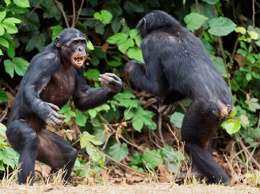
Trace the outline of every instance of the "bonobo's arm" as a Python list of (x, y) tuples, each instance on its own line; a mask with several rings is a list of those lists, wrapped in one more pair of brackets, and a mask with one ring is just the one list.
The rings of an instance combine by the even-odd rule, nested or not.
[(62, 124), (66, 116), (61, 115), (56, 112), (60, 108), (51, 103), (45, 102), (40, 98), (40, 94), (49, 81), (52, 75), (56, 70), (60, 64), (57, 61), (54, 53), (46, 53), (46, 56), (44, 53), (40, 53), (34, 57), (30, 64), (21, 84), (20, 89), (22, 93), (25, 104), (38, 116), (48, 124), (53, 126)]
[(98, 106), (104, 103), (108, 100), (110, 99), (116, 94), (121, 91), (122, 87), (122, 83), (121, 79), (114, 74), (112, 73), (107, 73), (100, 75), (99, 81), (106, 87), (102, 88), (89, 88), (83, 75), (83, 73), (81, 69), (77, 70), (78, 74), (76, 86), (76, 91), (74, 95), (73, 96), (74, 103), (77, 108), (81, 110), (85, 110), (93, 108)]

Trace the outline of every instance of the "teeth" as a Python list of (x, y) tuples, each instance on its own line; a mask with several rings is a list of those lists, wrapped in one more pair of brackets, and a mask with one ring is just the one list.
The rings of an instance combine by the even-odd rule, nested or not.
[(75, 57), (74, 60), (78, 62), (83, 60), (85, 58), (81, 57)]

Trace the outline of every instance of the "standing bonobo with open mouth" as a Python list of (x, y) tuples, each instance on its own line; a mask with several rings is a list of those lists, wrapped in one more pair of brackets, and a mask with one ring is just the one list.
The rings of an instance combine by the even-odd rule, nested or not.
[(8, 122), (7, 132), (6, 132), (8, 140), (13, 148), (20, 153), (19, 163), (20, 165), (20, 170), (18, 174), (18, 178), (19, 184), (26, 183), (29, 179), (31, 186), (34, 181), (34, 169), (36, 159), (50, 166), (53, 172), (63, 168), (66, 170), (63, 177), (65, 182), (69, 179), (71, 171), (78, 153), (71, 145), (58, 135), (46, 129), (46, 124), (53, 126), (61, 126), (66, 117), (56, 112), (72, 98), (76, 107), (81, 110), (91, 109), (104, 103), (120, 91), (122, 87), (121, 79), (112, 73), (101, 74), (99, 79), (105, 88), (89, 88), (83, 75), (83, 66), (86, 55), (86, 48), (87, 36), (74, 28), (68, 28), (63, 30), (55, 40), (43, 49), (43, 51), (34, 56), (22, 80), (17, 94), (14, 101)]

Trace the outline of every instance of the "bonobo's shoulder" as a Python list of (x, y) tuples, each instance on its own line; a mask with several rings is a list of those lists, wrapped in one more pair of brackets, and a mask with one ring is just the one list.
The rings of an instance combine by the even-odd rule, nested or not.
[(154, 32), (149, 34), (143, 39), (142, 44), (143, 45), (152, 44), (156, 46), (162, 46), (162, 44), (176, 44), (180, 38), (180, 37), (176, 35), (176, 36), (166, 31), (162, 31), (158, 32)]
[(32, 63), (36, 63), (34, 62), (40, 63), (38, 62), (43, 63), (51, 63), (58, 59), (57, 54), (56, 54), (53, 52), (48, 52), (45, 51), (41, 52), (34, 56), (31, 62)]

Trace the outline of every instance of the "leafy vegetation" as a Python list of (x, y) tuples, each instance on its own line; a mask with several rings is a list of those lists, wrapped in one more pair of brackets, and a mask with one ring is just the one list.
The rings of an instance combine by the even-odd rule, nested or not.
[[(72, 101), (63, 107), (60, 113), (65, 115), (67, 125), (63, 128), (71, 128), (75, 124), (81, 128), (79, 136), (72, 138), (67, 134), (66, 138), (81, 149), (89, 158), (88, 164), (80, 157), (76, 160), (75, 175), (87, 177), (94, 171), (100, 175), (110, 161), (128, 165), (140, 172), (150, 172), (158, 168), (158, 164), (164, 164), (169, 172), (177, 173), (184, 157), (180, 150), (179, 140), (179, 132), (186, 109), (190, 103), (189, 99), (178, 103), (177, 110), (170, 118), (156, 114), (156, 100), (148, 94), (129, 87), (131, 84), (124, 79), (123, 68), (125, 63), (130, 59), (143, 60), (140, 48), (141, 38), (136, 34), (135, 26), (143, 15), (153, 9), (161, 9), (173, 15), (189, 30), (202, 39), (204, 45), (215, 65), (227, 82), (232, 92), (234, 109), (232, 113), (223, 124), (214, 141), (213, 148), (221, 147), (229, 157), (229, 162), (240, 163), (244, 169), (243, 173), (250, 179), (254, 169), (259, 168), (259, 160), (254, 159), (259, 152), (260, 124), (260, 107), (259, 103), (260, 95), (260, 34), (259, 17), (260, 5), (255, 1), (251, 1), (250, 8), (241, 13), (240, 7), (244, 5), (242, 0), (233, 5), (230, 1), (210, 0), (195, 1), (191, 0), (182, 1), (148, 0), (119, 1), (113, 0), (106, 0), (101, 2), (96, 0), (66, 2), (55, 0), (40, 1), (36, 0), (0, 0), (0, 66), (1, 72), (0, 87), (0, 124), (1, 130), (6, 124), (8, 107), (11, 103), (20, 79), (24, 74), (32, 57), (59, 34), (62, 29), (68, 27), (75, 27), (89, 36), (88, 47), (90, 53), (84, 75), (85, 75), (91, 87), (101, 87), (98, 78), (101, 73), (109, 71), (118, 74), (126, 84), (124, 90), (104, 105), (83, 112), (76, 110)], [(5, 171), (5, 167), (9, 166), (14, 170), (14, 165), (11, 161), (16, 160), (17, 156), (7, 145), (3, 131), (0, 137), (0, 171)], [(166, 140), (166, 136), (172, 136), (169, 144)], [(234, 146), (230, 149), (229, 142)], [(83, 169), (88, 168), (88, 172)]]

